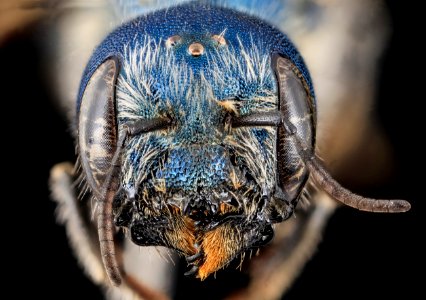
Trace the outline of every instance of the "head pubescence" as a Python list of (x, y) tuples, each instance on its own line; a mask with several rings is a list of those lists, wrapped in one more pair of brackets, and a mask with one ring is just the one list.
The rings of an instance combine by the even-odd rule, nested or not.
[[(267, 243), (273, 236), (273, 224), (287, 219), (292, 213), (309, 174), (292, 134), (283, 129), (282, 122), (288, 115), (311, 152), (314, 144), (314, 110), (313, 90), (307, 70), (300, 55), (284, 34), (260, 20), (232, 10), (197, 4), (188, 4), (151, 14), (125, 24), (109, 35), (97, 49), (89, 62), (81, 83), (77, 110), (83, 107), (79, 117), (80, 156), (87, 181), (98, 200), (104, 201), (104, 190), (111, 192), (111, 187), (119, 182), (114, 200), (102, 206), (105, 210), (98, 215), (110, 214), (116, 225), (125, 229), (134, 243), (143, 246), (159, 245), (174, 249), (187, 257), (194, 267), (194, 272), (202, 279), (224, 266), (238, 255)], [(119, 74), (110, 81), (108, 93), (86, 93), (103, 86), (101, 66), (108, 66)], [(259, 125), (252, 120), (268, 113), (278, 115), (279, 123)], [(140, 123), (163, 124), (155, 130), (130, 130), (129, 136), (122, 133)], [(111, 231), (99, 233), (100, 241), (113, 239)], [(273, 52), (282, 55), (278, 61), (284, 63), (274, 67)], [(111, 122), (103, 120), (91, 120), (90, 115), (112, 118)], [(110, 136), (124, 143), (111, 148)], [(104, 254), (113, 257), (114, 249), (109, 243)], [(109, 228), (107, 215), (99, 226)], [(118, 60), (120, 66), (108, 63), (110, 59)], [(296, 92), (280, 95), (294, 87)], [(114, 267), (111, 278), (117, 275), (118, 269)], [(111, 176), (110, 168), (120, 171)], [(187, 21), (185, 15), (194, 17)], [(107, 209), (112, 206), (112, 213)]]
[[(142, 42), (126, 47), (122, 68), (117, 80), (116, 95), (118, 127), (141, 119), (170, 118), (173, 122), (168, 128), (129, 137), (122, 151), (122, 189), (114, 203), (116, 224), (129, 228), (132, 240), (139, 245), (160, 245), (172, 248), (187, 256), (203, 253), (197, 259), (200, 277), (204, 278), (245, 250), (256, 247), (270, 240), (273, 232), (271, 226), (276, 215), (280, 215), (280, 220), (288, 218), (290, 210), (283, 209), (282, 204), (276, 207), (273, 195), (276, 183), (276, 128), (270, 127), (254, 128), (250, 127), (232, 128), (228, 117), (246, 115), (256, 112), (269, 112), (277, 109), (277, 89), (268, 53), (251, 41), (244, 45), (241, 41), (234, 47), (209, 47), (209, 36), (200, 41), (205, 44), (208, 68), (194, 71), (187, 62), (176, 55), (175, 50), (162, 41), (156, 42), (148, 37)], [(181, 37), (185, 40), (192, 37)]]
[(77, 102), (78, 120), (78, 148), (83, 178), (97, 201), (98, 231), (101, 253), (106, 271), (113, 284), (120, 285), (120, 271), (115, 256), (112, 220), (127, 232), (134, 243), (143, 246), (162, 245), (184, 254), (193, 267), (192, 272), (202, 279), (224, 266), (239, 254), (267, 243), (273, 236), (273, 224), (284, 221), (292, 215), (310, 174), (319, 186), (335, 199), (358, 209), (381, 212), (401, 212), (410, 209), (409, 203), (402, 200), (375, 200), (356, 195), (340, 186), (325, 169), (315, 155), (316, 104), (312, 83), (303, 60), (289, 39), (275, 28), (255, 18), (232, 10), (193, 2), (147, 15), (124, 24), (106, 38), (92, 56), (84, 73)]
[[(273, 236), (273, 224), (290, 218), (309, 175), (297, 141), (302, 140), (303, 148), (311, 154), (314, 148), (315, 106), (312, 84), (302, 58), (287, 37), (276, 29), (257, 19), (232, 10), (192, 3), (153, 13), (124, 24), (106, 38), (95, 52), (88, 64), (82, 80), (77, 107), (79, 114), (79, 151), (85, 177), (96, 199), (105, 204), (98, 215), (104, 215), (99, 228), (111, 228), (105, 221), (114, 218), (115, 225), (124, 229), (135, 244), (143, 246), (159, 245), (174, 249), (188, 258), (198, 276), (203, 279), (249, 249), (255, 249), (271, 240)], [(122, 133), (141, 124), (162, 124), (153, 130), (130, 130), (126, 136)], [(118, 185), (113, 202), (104, 202), (105, 191), (111, 192)], [(113, 230), (99, 233), (99, 241), (112, 240)], [(104, 85), (102, 74), (117, 74)], [(114, 253), (113, 247), (109, 244), (104, 250), (106, 254)], [(273, 114), (278, 122), (271, 122), (269, 117)], [(95, 121), (91, 116), (100, 116)], [(188, 20), (181, 16), (192, 16)], [(108, 70), (100, 72), (104, 66)]]

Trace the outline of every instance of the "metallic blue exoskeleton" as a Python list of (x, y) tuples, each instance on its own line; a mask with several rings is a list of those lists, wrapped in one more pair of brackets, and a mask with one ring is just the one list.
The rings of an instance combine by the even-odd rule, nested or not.
[[(98, 197), (103, 197), (103, 183), (109, 175), (122, 192), (114, 200), (116, 225), (128, 227), (133, 241), (139, 245), (148, 246), (157, 245), (170, 247), (187, 256), (197, 255), (194, 271), (202, 278), (222, 267), (243, 251), (257, 247), (272, 239), (272, 224), (285, 220), (290, 217), (308, 177), (307, 171), (295, 137), (312, 152), (314, 147), (315, 105), (312, 84), (304, 62), (294, 46), (285, 35), (263, 21), (236, 11), (207, 4), (191, 3), (158, 11), (135, 19), (117, 29), (106, 38), (94, 53), (83, 76), (78, 99), (80, 155), (87, 182)], [(278, 128), (249, 121), (242, 125), (237, 125), (239, 118), (258, 116), (264, 118), (280, 111)], [(130, 134), (140, 123), (159, 119), (166, 120), (165, 124), (148, 131)], [(92, 89), (100, 90), (98, 81), (108, 72), (112, 72), (104, 86), (107, 106)], [(108, 167), (113, 161), (113, 155), (119, 155), (119, 170), (111, 175)], [(291, 132), (282, 122), (281, 118), (289, 118), (295, 132)], [(231, 244), (222, 250), (216, 249), (226, 239)], [(296, 92), (284, 91), (290, 87)], [(120, 140), (118, 148), (112, 147)]]
[(93, 212), (99, 240), (100, 254), (106, 273), (114, 286), (123, 283), (143, 295), (140, 288), (123, 272), (120, 259), (116, 257), (116, 237), (121, 231), (138, 246), (163, 246), (174, 250), (185, 257), (192, 268), (188, 273), (204, 279), (247, 251), (257, 249), (272, 240), (275, 226), (292, 216), (311, 176), (326, 193), (344, 203), (362, 210), (395, 212), (409, 210), (409, 204), (401, 200), (388, 201), (362, 198), (341, 187), (322, 166), (315, 154), (316, 105), (312, 81), (301, 56), (286, 35), (264, 21), (234, 9), (241, 0), (226, 8), (213, 1), (196, 1), (148, 13), (124, 23), (107, 36), (94, 52), (83, 74), (77, 100), (78, 158), (77, 165), (79, 183), (76, 188), (82, 198), (93, 198)]

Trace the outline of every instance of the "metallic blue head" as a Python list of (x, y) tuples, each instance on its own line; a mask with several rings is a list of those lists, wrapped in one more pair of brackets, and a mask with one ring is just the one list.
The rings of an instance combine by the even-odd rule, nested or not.
[(198, 275), (202, 278), (222, 267), (242, 251), (258, 246), (270, 240), (273, 232), (271, 224), (290, 217), (293, 207), (275, 195), (280, 175), (277, 171), (277, 142), (280, 138), (275, 127), (252, 127), (232, 128), (231, 117), (278, 111), (279, 102), (277, 80), (271, 65), (271, 53), (278, 53), (290, 61), (312, 96), (313, 88), (308, 72), (300, 55), (285, 35), (259, 19), (232, 10), (199, 3), (190, 3), (142, 16), (120, 27), (108, 36), (96, 50), (89, 62), (82, 79), (77, 106), (79, 111), (86, 87), (96, 70), (109, 58), (118, 58), (120, 68), (116, 82), (115, 95), (116, 119), (119, 133), (127, 124), (143, 119), (167, 118), (173, 120), (168, 128), (133, 136), (127, 139), (121, 154), (121, 192), (117, 194), (114, 206), (117, 225), (128, 227), (134, 242), (140, 245), (161, 245), (173, 248), (186, 255), (202, 254), (197, 261)]

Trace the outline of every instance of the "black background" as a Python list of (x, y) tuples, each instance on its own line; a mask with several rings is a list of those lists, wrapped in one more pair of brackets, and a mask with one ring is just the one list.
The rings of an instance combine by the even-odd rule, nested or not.
[[(305, 299), (309, 297), (325, 298), (372, 297), (394, 299), (419, 299), (424, 294), (420, 282), (424, 266), (422, 243), (425, 235), (420, 224), (423, 213), (424, 151), (421, 145), (425, 129), (422, 120), (426, 118), (421, 103), (425, 100), (422, 63), (424, 57), (418, 46), (418, 40), (425, 37), (420, 34), (420, 19), (415, 16), (416, 9), (396, 0), (386, 2), (390, 10), (393, 29), (390, 42), (382, 61), (377, 104), (375, 110), (394, 151), (396, 162), (396, 170), (392, 178), (382, 185), (373, 189), (356, 191), (374, 197), (407, 199), (413, 204), (410, 213), (395, 215), (378, 215), (360, 212), (347, 208), (340, 209), (331, 219), (317, 253), (287, 295), (286, 299)], [(3, 268), (8, 283), (7, 290), (22, 296), (63, 299), (90, 298), (103, 299), (97, 289), (83, 275), (69, 249), (63, 228), (57, 225), (54, 218), (55, 204), (50, 200), (47, 183), (50, 169), (55, 163), (74, 160), (74, 145), (67, 132), (67, 126), (51, 105), (52, 98), (49, 85), (44, 79), (40, 56), (36, 43), (39, 32), (28, 31), (13, 38), (0, 50), (1, 89), (2, 151), (2, 189), (1, 212), (3, 222), (3, 235), (1, 242), (4, 255)], [(187, 279), (182, 279), (181, 299), (209, 298), (211, 290), (199, 285), (189, 289)], [(19, 288), (12, 288), (13, 283)]]

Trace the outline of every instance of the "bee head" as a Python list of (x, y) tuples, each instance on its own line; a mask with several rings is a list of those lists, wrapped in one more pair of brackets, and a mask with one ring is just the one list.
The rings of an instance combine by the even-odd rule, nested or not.
[[(100, 239), (110, 241), (113, 234), (111, 219), (139, 246), (161, 245), (175, 250), (184, 255), (193, 266), (192, 272), (202, 279), (224, 266), (244, 251), (262, 246), (273, 238), (273, 224), (286, 220), (292, 215), (311, 172), (321, 187), (337, 199), (359, 208), (368, 207), (370, 199), (358, 198), (338, 185), (315, 159), (316, 106), (311, 80), (301, 57), (286, 36), (265, 23), (232, 10), (221, 10), (219, 18), (205, 19), (189, 5), (158, 12), (124, 25), (111, 34), (95, 52), (86, 70), (81, 85), (78, 104), (78, 146), (82, 175), (102, 211), (97, 213), (101, 217), (98, 222)], [(410, 204), (399, 202), (377, 202), (375, 209), (382, 211), (400, 205), (400, 211), (408, 209)], [(181, 17), (183, 13), (197, 17), (187, 24)], [(112, 256), (104, 264), (115, 260)], [(167, 21), (168, 27), (161, 26)]]
[[(253, 19), (230, 10), (225, 12), (237, 18), (234, 24), (215, 22), (204, 24), (202, 19), (197, 20), (184, 32), (155, 27), (163, 13), (159, 12), (152, 22), (126, 24), (105, 40), (95, 53), (87, 67), (80, 91), (79, 112), (79, 152), (83, 175), (95, 198), (101, 202), (111, 181), (116, 182), (115, 196), (111, 204), (115, 225), (124, 229), (133, 242), (141, 246), (162, 245), (173, 249), (186, 256), (194, 267), (193, 272), (203, 279), (213, 272), (223, 267), (238, 255), (269, 242), (273, 235), (273, 224), (290, 218), (308, 176), (299, 154), (285, 132), (270, 124), (259, 124), (258, 120), (285, 109), (295, 112), (294, 116), (304, 129), (303, 138), (311, 148), (313, 144), (312, 132), (313, 114), (307, 103), (297, 107), (284, 107), (280, 101), (280, 78), (273, 64), (272, 53), (288, 53), (289, 73), (295, 81), (296, 92), (305, 97), (310, 94), (311, 88), (306, 69), (297, 52), (285, 36), (267, 25), (256, 20), (257, 25), (253, 28)], [(117, 44), (117, 37), (124, 32), (132, 38)], [(278, 42), (274, 42), (261, 32), (273, 32)], [(175, 22), (173, 10), (167, 12), (168, 23)], [(141, 27), (146, 34), (130, 34), (137, 26)], [(240, 31), (241, 26), (251, 28), (250, 32)]]

